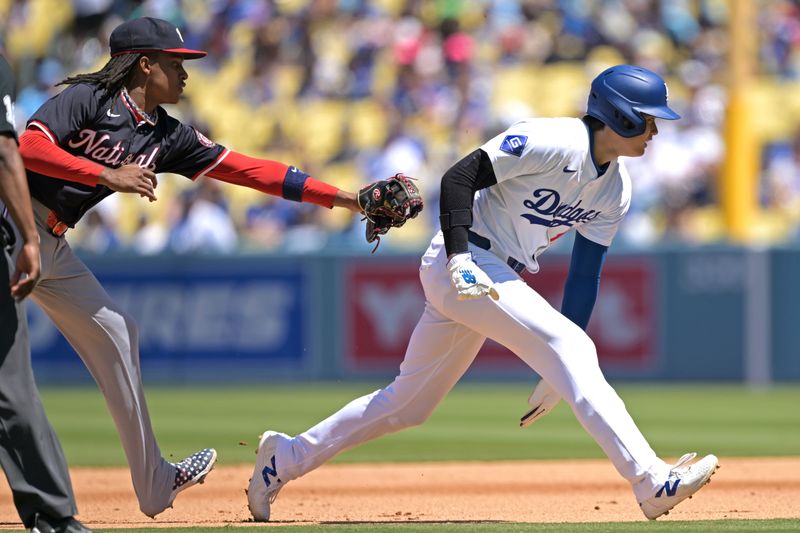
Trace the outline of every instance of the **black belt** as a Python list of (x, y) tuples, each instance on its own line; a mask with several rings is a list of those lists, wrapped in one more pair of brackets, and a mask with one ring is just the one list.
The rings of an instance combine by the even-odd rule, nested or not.
[[(468, 241), (482, 249), (489, 251), (491, 247), (491, 243), (490, 240), (468, 229)], [(521, 274), (525, 267), (525, 265), (514, 258), (510, 256), (507, 259), (507, 263), (516, 273)]]

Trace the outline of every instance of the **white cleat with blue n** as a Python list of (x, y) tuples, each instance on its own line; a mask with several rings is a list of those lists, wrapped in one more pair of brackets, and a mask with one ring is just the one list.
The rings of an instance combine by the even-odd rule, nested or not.
[(281, 479), (276, 463), (276, 453), (278, 442), (282, 439), (289, 439), (288, 435), (272, 431), (266, 431), (260, 437), (257, 453), (256, 465), (247, 490), (248, 504), (251, 514), (256, 522), (267, 522), (270, 517), (270, 508), (281, 488), (285, 485), (285, 481)]
[(648, 519), (653, 520), (663, 515), (668, 514), (671, 509), (684, 500), (690, 497), (710, 481), (710, 478), (715, 472), (719, 466), (717, 456), (709, 455), (690, 465), (686, 465), (696, 457), (696, 453), (687, 453), (672, 467), (668, 478), (660, 489), (651, 497), (639, 503), (642, 511)]

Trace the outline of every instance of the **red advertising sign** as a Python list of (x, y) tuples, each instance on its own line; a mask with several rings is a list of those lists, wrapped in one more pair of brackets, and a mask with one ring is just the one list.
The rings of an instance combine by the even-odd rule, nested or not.
[(345, 303), (344, 308), (346, 329), (344, 353), (349, 357), (353, 368), (364, 370), (398, 367), (403, 358), (412, 331), (423, 312), (425, 301), (418, 274), (419, 260), (403, 260), (390, 263), (350, 263), (345, 275)]
[[(344, 353), (350, 358), (350, 366), (355, 370), (383, 370), (397, 367), (402, 360), (410, 335), (424, 308), (424, 298), (418, 275), (418, 260), (404, 260), (388, 264), (350, 263), (346, 275), (345, 325), (346, 329)], [(643, 369), (651, 364), (655, 354), (658, 335), (655, 299), (655, 273), (650, 262), (638, 259), (621, 258), (608, 261), (604, 268), (600, 293), (592, 315), (589, 332), (597, 347), (602, 365), (627, 370)], [(555, 307), (559, 309), (568, 265), (567, 258), (544, 261), (540, 274), (525, 274), (526, 281)], [(515, 355), (489, 339), (479, 354), (473, 366), (475, 370), (499, 373), (512, 371), (524, 366)]]
[[(651, 262), (642, 259), (624, 258), (609, 258), (603, 269), (599, 294), (593, 311), (588, 330), (589, 335), (595, 343), (602, 366), (623, 368), (632, 370), (644, 368), (653, 362), (657, 350), (658, 328), (656, 297), (656, 276)], [(529, 285), (550, 302), (556, 309), (560, 308), (564, 283), (569, 265), (567, 259), (545, 262), (539, 274), (526, 274), (525, 278)]]

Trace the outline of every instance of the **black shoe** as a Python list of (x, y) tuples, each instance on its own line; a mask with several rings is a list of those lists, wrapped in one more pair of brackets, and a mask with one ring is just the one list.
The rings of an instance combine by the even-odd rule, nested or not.
[(58, 519), (54, 519), (45, 515), (37, 514), (34, 520), (34, 523), (30, 530), (30, 533), (93, 533), (93, 531), (85, 526), (79, 521), (72, 517)]

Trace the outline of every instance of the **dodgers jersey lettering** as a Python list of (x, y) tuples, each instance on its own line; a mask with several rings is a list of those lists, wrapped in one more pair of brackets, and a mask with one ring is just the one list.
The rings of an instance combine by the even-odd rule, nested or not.
[[(106, 167), (115, 168), (128, 164), (137, 164), (156, 173), (169, 172), (195, 179), (206, 172), (227, 154), (228, 149), (214, 143), (190, 126), (184, 125), (171, 116), (160, 106), (155, 109), (152, 122), (141, 115), (132, 107), (121, 92), (109, 98), (101, 86), (83, 83), (70, 86), (43, 104), (28, 122), (28, 127), (41, 129), (58, 146), (73, 155), (91, 160)], [(86, 211), (114, 192), (105, 186), (92, 186), (51, 177), (28, 170), (27, 174), (31, 195), (56, 213), (59, 219), (72, 228)]]
[(491, 240), (491, 251), (503, 258), (510, 256), (525, 264), (530, 272), (538, 272), (538, 256), (567, 231), (574, 228), (587, 238), (601, 245), (610, 245), (621, 221), (629, 207), (631, 194), (630, 179), (622, 163), (613, 160), (600, 177), (592, 156), (590, 131), (580, 118), (538, 118), (521, 121), (480, 147), (489, 155), (498, 183), (475, 193), (472, 230)]

